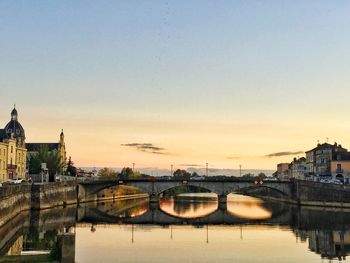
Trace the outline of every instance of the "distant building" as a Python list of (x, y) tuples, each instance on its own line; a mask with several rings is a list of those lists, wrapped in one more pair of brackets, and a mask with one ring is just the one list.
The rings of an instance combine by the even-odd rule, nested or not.
[(288, 177), (291, 178), (302, 180), (308, 179), (305, 177), (306, 171), (306, 158), (304, 157), (298, 158), (300, 159), (294, 158), (293, 161), (289, 164), (288, 171)]
[(331, 176), (331, 160), (335, 160), (337, 153), (346, 153), (347, 149), (344, 148), (336, 143), (334, 145), (326, 143), (322, 144), (318, 144), (316, 148), (306, 152), (306, 171), (308, 175), (312, 177), (315, 176)]
[(340, 153), (336, 154), (336, 158), (333, 158), (335, 159), (331, 161), (331, 173), (332, 179), (337, 179), (349, 185), (350, 181), (350, 153), (348, 152), (346, 153)]
[(273, 175), (276, 177), (280, 180), (289, 180), (288, 175), (288, 173), (289, 163), (281, 163), (277, 165), (277, 172)]
[(27, 151), (25, 145), (25, 132), (22, 126), (18, 120), (18, 113), (15, 107), (11, 113), (11, 119), (5, 127), (4, 129), (0, 129), (0, 181), (7, 181), (8, 179), (19, 178), (25, 178), (26, 174), (26, 155)]

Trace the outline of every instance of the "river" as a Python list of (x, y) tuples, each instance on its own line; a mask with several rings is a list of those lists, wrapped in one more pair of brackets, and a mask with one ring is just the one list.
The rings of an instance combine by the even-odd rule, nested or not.
[(265, 202), (259, 199), (240, 195), (230, 195), (226, 207), (221, 207), (213, 195), (201, 194), (191, 194), (161, 199), (159, 205), (150, 205), (148, 199), (118, 200), (99, 203), (90, 203), (77, 207), (56, 208), (37, 212), (23, 212), (6, 225), (0, 227), (0, 262), (18, 262), (22, 260), (37, 262), (53, 262), (59, 258), (64, 262), (198, 262), (316, 262), (341, 261), (350, 262), (348, 258), (350, 251), (350, 210), (317, 208), (313, 207), (298, 207), (282, 203)]

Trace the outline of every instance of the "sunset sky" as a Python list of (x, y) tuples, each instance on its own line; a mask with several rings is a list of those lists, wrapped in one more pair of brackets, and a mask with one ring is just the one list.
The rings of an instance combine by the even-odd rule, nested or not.
[(19, 119), (26, 131), (27, 142), (58, 141), (61, 128), (65, 130), (67, 151), (78, 166), (116, 167), (131, 166), (134, 161), (137, 167), (149, 167), (168, 168), (172, 163), (175, 167), (204, 166), (207, 161), (212, 168), (238, 168), (240, 163), (246, 168), (274, 169), (277, 163), (288, 161), (315, 146), (318, 140), (341, 143), (345, 148), (350, 148), (349, 102), (350, 90), (350, 1), (344, 1), (111, 1), (5, 1), (0, 1), (0, 124), (5, 127), (15, 102), (19, 113)]

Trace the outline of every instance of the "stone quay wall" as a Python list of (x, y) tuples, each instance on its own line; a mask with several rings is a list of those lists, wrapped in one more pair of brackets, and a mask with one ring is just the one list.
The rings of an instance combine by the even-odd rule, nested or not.
[(6, 186), (0, 187), (0, 225), (2, 225), (22, 211), (29, 210), (31, 209), (31, 185), (12, 185), (10, 186)]
[(303, 181), (294, 181), (294, 199), (298, 205), (304, 205), (316, 206), (341, 207), (350, 207), (350, 186), (346, 185), (340, 185), (321, 183), (317, 182)]
[(57, 182), (59, 183), (41, 184), (36, 184), (28, 185), (30, 184), (8, 185), (0, 187), (0, 225), (4, 224), (16, 215), (23, 211), (30, 210), (37, 210), (44, 209), (71, 204), (77, 204), (77, 190), (75, 182), (67, 182), (63, 183)]

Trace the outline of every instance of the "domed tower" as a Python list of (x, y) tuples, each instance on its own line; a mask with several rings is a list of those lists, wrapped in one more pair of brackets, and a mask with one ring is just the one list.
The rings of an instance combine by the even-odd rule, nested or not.
[(19, 123), (18, 118), (18, 113), (15, 107), (14, 108), (11, 113), (11, 119), (9, 123), (5, 126), (4, 131), (4, 135), (5, 139), (16, 139), (17, 146), (20, 147), (25, 147), (25, 132), (21, 124)]

